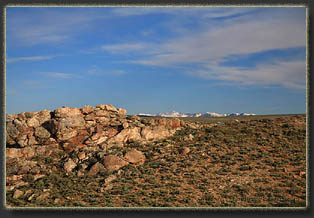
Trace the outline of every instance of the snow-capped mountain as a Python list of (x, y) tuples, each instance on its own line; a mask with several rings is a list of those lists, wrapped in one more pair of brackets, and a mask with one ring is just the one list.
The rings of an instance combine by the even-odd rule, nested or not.
[(221, 114), (213, 112), (195, 113), (182, 113), (174, 111), (166, 113), (149, 114), (147, 113), (140, 113), (136, 115), (140, 116), (144, 116), (159, 117), (219, 117), (236, 116), (250, 116), (255, 115), (257, 114), (249, 113), (237, 113)]

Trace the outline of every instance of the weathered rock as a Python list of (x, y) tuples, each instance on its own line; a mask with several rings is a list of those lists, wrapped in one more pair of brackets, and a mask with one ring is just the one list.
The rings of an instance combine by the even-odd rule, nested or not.
[(6, 114), (6, 122), (9, 122), (15, 120), (13, 119), (17, 119), (18, 115), (16, 114)]
[(190, 152), (190, 148), (186, 147), (182, 148), (180, 153), (183, 155), (184, 155)]
[(22, 164), (19, 164), (19, 167), (18, 174), (25, 174), (32, 171), (35, 167), (36, 167), (37, 163), (36, 161), (32, 161), (24, 160)]
[(77, 176), (81, 177), (84, 176), (84, 172), (82, 170), (78, 170), (80, 171), (77, 171)]
[(37, 197), (36, 199), (37, 201), (41, 201), (46, 200), (46, 197), (47, 199), (50, 195), (50, 193), (48, 192), (44, 192), (44, 193)]
[(135, 149), (134, 150), (127, 152), (124, 157), (128, 162), (138, 165), (140, 165), (144, 163), (146, 159), (144, 154), (142, 152)]
[(105, 169), (103, 165), (104, 164), (102, 164), (98, 162), (96, 162), (90, 169), (88, 173), (88, 175), (95, 175), (99, 173), (100, 172), (104, 171)]
[(79, 154), (78, 152), (78, 157), (80, 160), (84, 160), (86, 157), (86, 156), (85, 152), (80, 152)]
[(87, 121), (94, 121), (95, 119), (95, 114), (92, 113), (87, 115), (83, 118)]
[(101, 105), (97, 105), (96, 108), (100, 108), (102, 110), (112, 111), (117, 112), (117, 109), (111, 105), (109, 104), (99, 104)]
[(306, 177), (306, 172), (304, 171), (300, 171), (299, 174), (300, 177)]
[(16, 148), (6, 148), (6, 158), (18, 158), (22, 157), (21, 152), (21, 150)]
[(54, 116), (58, 118), (62, 118), (69, 117), (73, 116), (76, 117), (81, 115), (81, 112), (79, 108), (65, 107), (61, 107), (63, 108), (58, 108), (55, 110), (54, 111)]
[(125, 109), (119, 108), (118, 107), (117, 111), (120, 115), (125, 116), (126, 116), (127, 111)]
[(105, 110), (98, 110), (97, 112), (96, 110), (95, 116), (100, 117), (110, 117), (110, 112)]
[(119, 144), (128, 142), (132, 140), (134, 141), (141, 140), (141, 138), (140, 129), (137, 127), (132, 127), (134, 128), (130, 128), (124, 129), (119, 133), (115, 136), (109, 139), (108, 142), (109, 143)]
[(27, 118), (31, 118), (37, 115), (39, 113), (37, 112), (25, 112), (25, 117)]
[(167, 129), (164, 128), (160, 126), (152, 128), (147, 127), (143, 127), (141, 131), (141, 136), (146, 140), (156, 140), (164, 138), (170, 136), (174, 134), (175, 130)]
[(35, 136), (39, 138), (43, 138), (45, 139), (50, 137), (51, 136), (50, 132), (45, 129), (45, 128), (41, 126), (35, 129)]
[(132, 115), (128, 117), (129, 119), (134, 120), (141, 120), (139, 119), (141, 118), (136, 115)]
[(118, 131), (116, 128), (111, 128), (107, 129), (104, 133), (104, 135), (108, 137), (109, 138), (113, 137), (113, 136), (117, 135)]
[(117, 176), (113, 175), (109, 175), (104, 181), (104, 184), (107, 186), (108, 185), (113, 181), (117, 179)]
[(27, 120), (27, 125), (30, 127), (36, 127), (40, 126), (39, 120), (35, 117), (30, 118), (32, 119)]
[(129, 127), (129, 124), (126, 122), (122, 123), (123, 130), (124, 129), (125, 129)]
[(37, 174), (33, 176), (33, 181), (35, 181), (45, 176), (44, 174)]
[(14, 193), (13, 196), (13, 198), (17, 198), (16, 199), (22, 196), (24, 193), (23, 191), (17, 189)]
[(75, 162), (71, 159), (70, 159), (66, 162), (65, 162), (64, 166), (64, 170), (67, 172), (71, 172), (76, 166)]
[[(34, 152), (39, 155), (50, 155), (52, 149), (60, 151), (59, 147), (68, 153), (85, 148), (91, 149), (108, 148), (116, 144), (121, 146), (126, 143), (133, 141), (158, 140), (172, 135), (176, 129), (182, 127), (182, 122), (177, 119), (170, 119), (160, 118), (154, 119), (150, 122), (144, 122), (137, 116), (126, 117), (126, 110), (119, 108), (117, 109), (111, 105), (104, 104), (94, 107), (87, 105), (80, 109), (78, 108), (66, 107), (58, 108), (52, 112), (45, 110), (38, 112), (26, 112), (18, 114), (6, 115), (6, 142), (8, 146), (20, 147), (21, 150), (14, 150), (17, 148), (7, 150), (7, 158), (30, 158), (34, 156)], [(36, 150), (22, 150), (29, 147), (36, 147)], [(46, 145), (53, 145), (50, 150)], [(44, 146), (40, 150), (38, 146)]]
[(85, 130), (83, 130), (78, 133), (79, 135), (76, 136), (69, 139), (65, 142), (64, 142), (62, 146), (67, 153), (68, 151), (68, 153), (78, 149), (84, 147), (83, 143), (86, 138), (87, 136), (88, 138), (87, 131)]
[(19, 137), (17, 142), (20, 147), (22, 147), (22, 148), (28, 145), (28, 142), (27, 135), (23, 135)]
[(70, 116), (72, 117), (61, 118), (56, 124), (57, 127), (62, 130), (65, 129), (74, 128), (83, 129), (85, 125), (85, 120), (80, 116)]
[(30, 201), (36, 196), (34, 192), (28, 199), (28, 201)]
[(29, 146), (33, 145), (37, 145), (38, 143), (38, 142), (34, 136), (29, 136), (28, 139), (28, 144)]
[(167, 120), (166, 126), (169, 128), (178, 128), (184, 126), (184, 121), (182, 121), (176, 118), (172, 119)]
[(19, 132), (19, 131), (15, 125), (13, 120), (12, 122), (7, 122), (6, 125), (6, 131), (7, 135), (11, 136), (12, 138), (16, 138), (18, 136)]
[(93, 112), (94, 110), (94, 108), (93, 107), (89, 105), (85, 105), (81, 110), (82, 113), (85, 114), (89, 114)]
[(190, 134), (184, 137), (185, 142), (186, 141), (190, 141), (193, 140), (194, 136), (191, 134)]
[(112, 171), (117, 170), (124, 166), (128, 165), (128, 162), (124, 160), (119, 157), (112, 155), (107, 155), (109, 156), (105, 156), (103, 161), (104, 163), (104, 167), (105, 165), (106, 169)]
[(37, 146), (35, 152), (37, 155), (44, 156), (49, 156), (60, 151), (61, 151), (59, 147), (58, 148), (58, 144), (48, 144), (50, 145), (41, 146)]

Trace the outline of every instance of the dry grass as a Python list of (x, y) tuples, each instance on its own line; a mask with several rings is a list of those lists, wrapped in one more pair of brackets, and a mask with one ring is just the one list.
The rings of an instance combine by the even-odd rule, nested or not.
[[(305, 115), (293, 115), (279, 116), (271, 116), (220, 118), (204, 118), (182, 119), (202, 123), (212, 123), (221, 122), (217, 126), (207, 127), (196, 129), (186, 128), (179, 131), (173, 136), (165, 140), (145, 144), (131, 143), (122, 148), (112, 147), (109, 152), (120, 155), (133, 148), (143, 152), (148, 160), (141, 166), (129, 165), (111, 173), (117, 176), (117, 180), (113, 181), (111, 189), (105, 190), (104, 180), (111, 174), (107, 172), (94, 176), (87, 176), (79, 177), (74, 174), (62, 174), (60, 159), (38, 159), (39, 163), (49, 165), (53, 170), (51, 174), (19, 189), (26, 191), (32, 190), (36, 193), (41, 193), (43, 189), (49, 189), (50, 195), (43, 201), (29, 200), (27, 195), (17, 199), (13, 199), (13, 190), (6, 193), (8, 206), (35, 207), (41, 206), (46, 207), (306, 207), (306, 177), (301, 173), (306, 171), (306, 132)], [(190, 152), (184, 155), (180, 153), (182, 147), (190, 147)], [(190, 134), (194, 137), (191, 141), (183, 138)], [(234, 122), (236, 118), (241, 122)]]

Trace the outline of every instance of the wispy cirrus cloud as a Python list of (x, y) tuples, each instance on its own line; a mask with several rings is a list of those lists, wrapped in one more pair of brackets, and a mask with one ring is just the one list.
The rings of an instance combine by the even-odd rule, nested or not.
[(164, 66), (189, 62), (200, 63), (206, 63), (214, 60), (216, 61), (230, 55), (237, 55), (254, 53), (274, 49), (278, 49), (291, 48), (301, 46), (305, 46), (305, 42), (306, 32), (305, 25), (301, 25), (297, 23), (284, 22), (276, 20), (278, 21), (267, 22), (263, 21), (250, 21), (238, 23), (229, 26), (196, 32), (182, 37), (170, 40), (163, 43), (161, 45), (155, 44), (155, 47), (166, 54), (158, 54), (154, 56), (138, 60), (136, 63), (147, 65), (157, 65)]
[(74, 74), (65, 73), (53, 72), (40, 72), (39, 74), (53, 78), (66, 79), (81, 78), (82, 78), (82, 76)]
[(7, 42), (26, 46), (30, 46), (47, 43), (63, 43), (69, 40), (73, 40), (73, 36), (83, 31), (87, 31), (94, 26), (94, 21), (109, 16), (103, 13), (98, 13), (88, 8), (74, 8), (69, 10), (68, 8), (36, 8), (35, 14), (33, 8), (25, 8), (24, 13), (19, 13), (9, 7), (7, 10), (7, 22), (6, 26), (7, 32)]
[(213, 66), (207, 65), (207, 70), (202, 70), (190, 72), (190, 74), (199, 76), (206, 79), (211, 79), (234, 82), (232, 84), (255, 85), (276, 85), (280, 84), (287, 88), (298, 89), (305, 89), (306, 85), (305, 83), (306, 79), (306, 64), (304, 60), (300, 60), (288, 61), (281, 60), (271, 64), (269, 63), (259, 63), (256, 67), (250, 68), (233, 67), (219, 66), (215, 65)]
[(156, 44), (143, 42), (136, 42), (132, 43), (128, 43), (112, 44), (100, 46), (103, 51), (105, 51), (116, 54), (125, 54), (129, 53), (146, 54), (159, 54), (161, 51)]
[(145, 49), (146, 50), (149, 45), (146, 43), (123, 43), (123, 44), (105, 45), (101, 47), (104, 50), (115, 53), (125, 52), (132, 51), (137, 51)]
[[(122, 55), (127, 52), (132, 52), (135, 54), (133, 59), (128, 61), (130, 63), (149, 66), (162, 67), (175, 67), (182, 66), (183, 72), (187, 72), (203, 78), (230, 81), (248, 85), (269, 84), (280, 84), (288, 88), (304, 88), (305, 74), (305, 60), (301, 61), (297, 60), (286, 63), (283, 61), (276, 61), (272, 63), (263, 60), (257, 61), (257, 68), (247, 70), (237, 67), (222, 66), (222, 63), (231, 56), (251, 55), (259, 52), (263, 52), (276, 49), (287, 49), (299, 47), (305, 47), (306, 31), (305, 19), (290, 19), (288, 11), (285, 15), (278, 14), (271, 16), (260, 19), (253, 19), (249, 16), (238, 17), (221, 21), (218, 25), (204, 24), (199, 28), (183, 32), (186, 33), (159, 43), (135, 43), (107, 45), (105, 51), (112, 52)], [(239, 13), (247, 14), (250, 9), (246, 9), (218, 11), (210, 13), (203, 17), (212, 18), (218, 16), (230, 16)], [(151, 10), (139, 9), (132, 12), (127, 9), (123, 13), (127, 15), (146, 13)], [(194, 66), (205, 69), (204, 71), (194, 71), (189, 68), (184, 69), (185, 64), (194, 64)], [(147, 51), (155, 51), (148, 54)]]
[(247, 8), (240, 7), (242, 8), (232, 7), (219, 7), (221, 8), (213, 7), (205, 7), (181, 6), (179, 7), (120, 7), (112, 9), (112, 14), (118, 16), (140, 16), (150, 14), (171, 14), (171, 15), (175, 14), (180, 15), (184, 14), (186, 16), (196, 16), (199, 18), (218, 18), (236, 15), (239, 15), (243, 13), (247, 13), (254, 10), (254, 8), (246, 7)]
[(52, 59), (56, 57), (56, 55), (52, 56), (36, 56), (24, 57), (8, 58), (6, 60), (7, 63), (11, 63), (23, 61), (36, 61), (47, 60)]
[(104, 70), (99, 67), (95, 65), (93, 65), (87, 72), (88, 75), (100, 76), (113, 75), (120, 76), (125, 74), (127, 73), (123, 70)]

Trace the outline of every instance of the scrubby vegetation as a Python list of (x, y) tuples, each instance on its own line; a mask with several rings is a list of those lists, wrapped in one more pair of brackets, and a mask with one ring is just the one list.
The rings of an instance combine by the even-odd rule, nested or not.
[[(15, 190), (7, 190), (6, 195), (7, 206), (12, 207), (306, 207), (306, 130), (305, 115), (291, 115), (267, 117), (263, 116), (240, 118), (236, 117), (216, 119), (206, 118), (194, 118), (193, 122), (199, 122), (198, 128), (187, 127), (177, 131), (175, 135), (166, 139), (144, 144), (132, 141), (123, 147), (112, 146), (107, 152), (121, 157), (128, 151), (135, 149), (144, 153), (146, 158), (145, 163), (139, 166), (130, 164), (112, 172), (105, 171), (95, 175), (86, 174), (79, 176), (74, 173), (64, 173), (62, 159), (63, 155), (62, 151), (56, 157), (33, 157), (37, 167), (44, 166), (49, 171), (48, 175), (34, 180), (29, 173), (29, 178), (22, 178), (27, 183), (17, 188), (24, 193), (19, 197), (13, 197)], [(98, 155), (93, 156), (97, 162)]]

